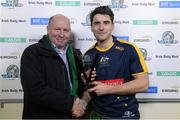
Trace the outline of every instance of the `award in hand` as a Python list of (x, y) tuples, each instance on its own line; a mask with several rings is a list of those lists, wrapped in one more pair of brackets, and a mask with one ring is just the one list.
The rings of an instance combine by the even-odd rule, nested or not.
[(88, 78), (85, 72), (83, 74), (85, 78), (86, 82), (86, 87), (84, 88), (88, 89), (94, 87), (94, 84), (90, 84), (95, 80), (91, 80), (93, 70), (95, 70), (93, 69), (97, 67), (96, 64), (97, 60), (98, 62), (98, 54), (96, 53), (93, 61), (92, 64), (89, 75), (89, 76)]

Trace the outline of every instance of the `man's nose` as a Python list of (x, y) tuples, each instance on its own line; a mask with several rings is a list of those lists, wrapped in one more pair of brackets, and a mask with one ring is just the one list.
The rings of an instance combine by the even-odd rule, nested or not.
[(99, 29), (102, 30), (104, 29), (104, 24), (100, 24)]
[(64, 31), (62, 30), (59, 31), (59, 36), (63, 37), (64, 35)]

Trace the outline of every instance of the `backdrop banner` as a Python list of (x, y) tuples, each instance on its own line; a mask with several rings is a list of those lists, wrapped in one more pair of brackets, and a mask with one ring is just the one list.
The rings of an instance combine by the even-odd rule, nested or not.
[(23, 99), (23, 91), (20, 82), (20, 60), (22, 53), (26, 47), (37, 42), (47, 32), (46, 27), (50, 17), (55, 14), (62, 13), (70, 18), (72, 29), (72, 35), (71, 39), (77, 49), (81, 49), (82, 54), (97, 41), (96, 40), (91, 32), (90, 25), (89, 14), (95, 7), (103, 5), (108, 5), (113, 11), (115, 15), (115, 29), (113, 33), (116, 37), (132, 42), (139, 46), (140, 49), (148, 66), (149, 70), (150, 84), (148, 92), (144, 93), (138, 93), (137, 98), (141, 101), (180, 101), (180, 42), (179, 44), (180, 36), (180, 1), (178, 0), (125, 0), (1, 0), (0, 3), (0, 72), (0, 101), (5, 100)]

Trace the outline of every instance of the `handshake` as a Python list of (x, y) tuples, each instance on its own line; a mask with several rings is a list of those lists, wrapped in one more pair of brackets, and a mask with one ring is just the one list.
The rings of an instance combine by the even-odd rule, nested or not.
[(76, 118), (79, 117), (80, 117), (85, 113), (86, 107), (91, 98), (91, 97), (96, 96), (96, 93), (94, 92), (90, 92), (87, 90), (95, 86), (94, 84), (90, 84), (95, 80), (96, 74), (96, 66), (95, 66), (98, 59), (98, 54), (96, 54), (91, 67), (88, 71), (85, 72), (83, 66), (82, 61), (78, 59), (80, 64), (80, 68), (82, 73), (81, 74), (81, 78), (83, 82), (85, 85), (85, 93), (84, 91), (83, 96), (80, 100), (80, 98), (76, 98), (74, 101), (72, 109), (72, 116)]
[(78, 98), (77, 97), (74, 101), (72, 109), (72, 116), (76, 118), (79, 117), (80, 117), (84, 114), (86, 109), (87, 103), (85, 100)]

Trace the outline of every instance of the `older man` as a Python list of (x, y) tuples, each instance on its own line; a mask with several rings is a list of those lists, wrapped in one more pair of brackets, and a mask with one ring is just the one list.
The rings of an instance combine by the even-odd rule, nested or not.
[(81, 89), (80, 73), (77, 67), (78, 65), (76, 52), (68, 42), (71, 32), (70, 23), (69, 19), (65, 16), (61, 14), (58, 14), (51, 17), (48, 24), (47, 29), (47, 34), (42, 37), (39, 42), (28, 47), (24, 51), (21, 60), (21, 81), (24, 92), (24, 102), (23, 117), (24, 119), (31, 118), (41, 119), (50, 118), (56, 118), (54, 119), (61, 118), (63, 119), (68, 118), (79, 117), (84, 113), (84, 109), (79, 98)]

